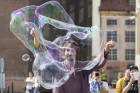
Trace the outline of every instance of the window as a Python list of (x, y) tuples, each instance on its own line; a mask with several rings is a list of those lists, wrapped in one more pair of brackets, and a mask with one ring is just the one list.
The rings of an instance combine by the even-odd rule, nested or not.
[(107, 34), (107, 41), (113, 40), (113, 41), (117, 42), (117, 31), (108, 31)]
[(125, 25), (135, 25), (135, 20), (127, 19), (129, 20), (125, 20)]
[(133, 8), (137, 7), (136, 6), (136, 0), (129, 0), (129, 6)]
[(108, 56), (108, 60), (117, 60), (117, 49), (110, 49), (109, 55)]
[(84, 0), (80, 0), (79, 5), (81, 7), (85, 6), (84, 5)]
[(74, 4), (72, 4), (69, 6), (70, 12), (74, 12), (74, 7), (75, 9)]
[(117, 20), (115, 19), (108, 19), (107, 21), (107, 25), (117, 25)]
[(79, 23), (82, 23), (84, 20), (84, 8), (82, 7), (79, 11), (80, 16), (79, 17)]
[(88, 7), (87, 5), (88, 9), (88, 18), (91, 18), (92, 16), (92, 0), (88, 0)]
[(64, 5), (66, 4), (66, 1), (64, 0), (59, 1)]
[(125, 42), (135, 42), (135, 31), (125, 31)]
[(125, 49), (125, 60), (135, 60), (135, 49)]
[(88, 18), (91, 18), (92, 14), (92, 3), (91, 1), (88, 5)]

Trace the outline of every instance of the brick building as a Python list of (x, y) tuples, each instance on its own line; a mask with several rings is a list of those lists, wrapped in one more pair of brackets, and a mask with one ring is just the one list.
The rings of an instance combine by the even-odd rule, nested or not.
[(20, 92), (24, 86), (23, 78), (25, 77), (28, 70), (28, 62), (23, 62), (21, 59), (22, 55), (28, 53), (28, 51), (23, 45), (11, 32), (9, 28), (9, 25), (12, 11), (16, 10), (29, 4), (27, 0), (9, 0), (0, 0), (0, 44), (0, 57), (3, 58), (4, 58), (5, 66), (5, 77), (6, 75), (5, 82), (5, 92), (8, 91), (8, 87), (10, 87), (10, 92), (11, 90), (12, 92), (12, 87), (11, 87), (14, 83), (15, 88), (14, 86), (15, 90), (16, 90)]

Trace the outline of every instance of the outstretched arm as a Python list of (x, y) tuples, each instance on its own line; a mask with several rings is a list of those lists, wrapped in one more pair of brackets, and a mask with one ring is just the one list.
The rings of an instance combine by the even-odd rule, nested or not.
[(105, 46), (104, 49), (104, 56), (106, 56), (109, 52), (110, 49), (114, 47), (115, 47), (115, 45), (114, 41), (110, 40), (112, 41), (108, 41)]
[(30, 35), (32, 35), (34, 40), (34, 43), (35, 47), (39, 47), (40, 44), (36, 36), (35, 35), (34, 30), (33, 28), (30, 32)]
[(114, 47), (115, 47), (115, 42), (111, 40), (112, 41), (108, 41), (105, 46), (104, 48), (104, 52), (103, 50), (100, 56), (99, 54), (99, 59), (100, 59), (98, 63), (95, 67), (90, 70), (91, 73), (93, 70), (102, 68), (106, 63), (107, 61), (107, 57), (110, 49)]
[(133, 73), (130, 79), (130, 82), (126, 82), (124, 83), (124, 87), (122, 91), (122, 93), (128, 93), (128, 92), (130, 89), (135, 80), (134, 79), (134, 75)]

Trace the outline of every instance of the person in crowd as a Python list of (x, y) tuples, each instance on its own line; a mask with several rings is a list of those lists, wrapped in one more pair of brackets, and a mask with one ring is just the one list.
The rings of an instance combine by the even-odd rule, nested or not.
[(123, 77), (124, 77), (124, 73), (122, 72), (118, 72), (118, 80)]
[(39, 89), (40, 87), (40, 83), (37, 77), (39, 76), (37, 75), (39, 75), (37, 70), (32, 71), (34, 72), (34, 92), (32, 93), (40, 93)]
[(34, 81), (33, 74), (34, 73), (30, 72), (29, 71), (28, 76), (25, 80), (26, 84), (25, 92), (28, 93), (33, 93), (34, 87)]
[(116, 93), (122, 93), (122, 88), (123, 90), (125, 80), (127, 80), (130, 76), (130, 69), (126, 69), (124, 76), (124, 77), (121, 78), (117, 81), (116, 86)]
[(122, 91), (122, 93), (140, 93), (138, 92), (139, 88), (138, 85), (140, 82), (140, 77), (138, 74), (138, 80), (135, 80), (134, 74), (137, 72), (139, 72), (138, 67), (135, 65), (131, 65), (133, 66), (130, 66), (129, 70), (130, 68), (130, 77), (129, 78), (125, 80), (124, 87)]
[(103, 70), (101, 78), (102, 81), (106, 81), (107, 83), (107, 75)]
[(94, 71), (91, 73), (91, 78), (89, 82), (90, 84), (90, 93), (109, 93), (108, 88), (108, 83), (104, 81), (101, 81), (102, 71), (103, 70), (99, 69)]

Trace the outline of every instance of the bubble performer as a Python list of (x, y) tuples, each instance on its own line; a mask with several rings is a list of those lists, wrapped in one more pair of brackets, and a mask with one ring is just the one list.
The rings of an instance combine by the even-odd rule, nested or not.
[[(38, 71), (38, 79), (43, 87), (48, 89), (53, 88), (53, 92), (56, 93), (70, 93), (72, 89), (74, 93), (89, 93), (88, 76), (92, 70), (96, 69), (97, 68), (101, 68), (106, 62), (106, 60), (109, 49), (114, 47), (114, 42), (112, 41), (107, 42), (107, 43), (104, 48), (103, 45), (103, 31), (101, 31), (99, 27), (95, 26), (90, 27), (86, 27), (76, 26), (73, 22), (70, 17), (61, 6), (58, 2), (54, 1), (49, 1), (51, 2), (47, 2), (42, 5), (38, 6), (33, 6), (35, 5), (25, 7), (17, 10), (12, 13), (11, 17), (10, 28), (13, 34), (19, 39), (20, 39), (23, 44), (34, 54), (35, 58), (33, 65), (33, 71)], [(93, 31), (97, 31), (101, 33), (102, 37), (101, 38), (101, 43), (100, 50), (98, 46), (97, 48), (100, 54), (98, 56), (90, 61), (78, 61), (78, 55), (80, 55), (79, 50), (79, 43), (84, 45), (91, 44), (92, 37), (93, 37), (92, 33)], [(55, 32), (53, 31), (62, 32), (62, 30), (65, 34), (64, 35), (55, 37), (52, 41), (47, 39), (48, 33)], [(97, 42), (92, 42), (95, 43)]]

